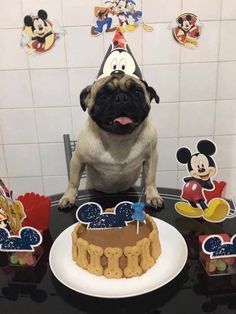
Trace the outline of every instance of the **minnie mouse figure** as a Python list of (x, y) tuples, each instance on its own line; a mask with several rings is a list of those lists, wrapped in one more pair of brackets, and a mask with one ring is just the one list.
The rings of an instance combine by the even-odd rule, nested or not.
[(215, 187), (212, 178), (216, 175), (217, 170), (215, 162), (211, 156), (215, 154), (216, 150), (215, 144), (208, 140), (200, 140), (197, 145), (198, 152), (193, 154), (191, 152), (187, 147), (181, 147), (177, 152), (177, 159), (181, 164), (186, 164), (190, 176), (183, 179), (184, 183), (185, 183), (182, 189), (181, 197), (188, 202), (176, 202), (175, 207), (176, 211), (182, 215), (187, 217), (198, 218), (203, 217), (205, 220), (213, 222), (219, 222), (225, 219), (229, 212), (229, 205), (224, 199), (218, 198), (213, 198), (207, 205), (206, 199), (204, 194), (204, 190), (213, 190)]

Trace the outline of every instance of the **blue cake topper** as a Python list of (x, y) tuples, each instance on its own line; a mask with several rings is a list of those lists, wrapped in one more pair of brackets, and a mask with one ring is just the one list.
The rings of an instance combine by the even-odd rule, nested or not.
[(26, 251), (30, 252), (34, 251), (34, 247), (36, 247), (40, 245), (42, 241), (42, 237), (40, 233), (35, 229), (31, 227), (23, 227), (20, 231), (18, 236), (11, 236), (9, 232), (6, 228), (0, 228), (0, 251), (11, 252), (21, 251), (25, 252)]
[(202, 245), (203, 250), (206, 254), (210, 255), (210, 258), (214, 258), (231, 257), (236, 257), (236, 234), (232, 237), (230, 242), (224, 242), (223, 238), (221, 236), (217, 235), (212, 235), (206, 238)]
[(144, 211), (145, 204), (142, 202), (137, 202), (133, 204), (132, 207), (134, 211), (134, 214), (132, 216), (133, 219), (137, 221), (144, 221), (145, 219), (145, 215), (143, 209)]
[(94, 202), (89, 202), (82, 205), (77, 209), (76, 213), (76, 217), (78, 221), (89, 226), (86, 228), (93, 229), (120, 228), (121, 227), (127, 226), (127, 223), (133, 220), (132, 216), (133, 216), (134, 211), (132, 207), (133, 203), (131, 202), (125, 201), (117, 204), (113, 212), (104, 212), (99, 204)]

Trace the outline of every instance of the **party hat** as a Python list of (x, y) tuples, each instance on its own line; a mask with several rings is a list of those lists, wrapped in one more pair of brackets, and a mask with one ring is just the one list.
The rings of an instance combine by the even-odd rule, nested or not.
[(141, 71), (122, 33), (119, 28), (117, 28), (111, 44), (109, 47), (104, 59), (101, 65), (97, 78), (98, 79), (106, 77), (112, 74), (125, 74), (133, 76), (137, 78), (142, 79)]

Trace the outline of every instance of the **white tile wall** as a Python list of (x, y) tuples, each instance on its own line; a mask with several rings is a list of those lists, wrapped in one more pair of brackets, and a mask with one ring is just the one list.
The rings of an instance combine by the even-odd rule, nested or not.
[(143, 14), (144, 20), (146, 23), (167, 22), (165, 21), (172, 22), (181, 12), (181, 0), (175, 0), (177, 1), (169, 0), (158, 0), (160, 1), (152, 0), (144, 0), (142, 3)]
[(54, 19), (61, 23), (62, 23), (62, 15), (61, 4), (61, 0), (49, 0), (51, 1), (43, 0), (33, 0), (35, 1), (29, 0), (22, 0), (23, 17), (24, 16), (30, 14), (38, 15), (37, 14), (37, 13), (39, 9), (43, 9), (48, 13), (48, 17), (50, 20), (54, 20)]
[(99, 70), (98, 68), (72, 68), (74, 69), (69, 69), (69, 78), (70, 86), (71, 104), (74, 105), (79, 105), (79, 97), (82, 90), (87, 86), (92, 84), (96, 78)]
[(32, 54), (28, 56), (29, 60), (29, 67), (32, 69), (53, 68), (62, 68), (66, 67), (66, 57), (64, 40), (65, 40), (63, 35), (61, 35), (61, 37), (57, 40), (56, 41), (53, 48), (52, 48), (44, 54), (40, 55)]
[(0, 71), (0, 108), (16, 108), (31, 107), (33, 103), (30, 81), (29, 70), (20, 70), (18, 71)]
[(162, 187), (177, 188), (177, 171), (158, 171), (156, 181), (157, 187)]
[(182, 64), (181, 68), (180, 91), (180, 99), (184, 101), (210, 100), (215, 99), (216, 95), (217, 68), (217, 63), (190, 63), (188, 64)]
[(221, 100), (223, 101), (218, 101), (216, 104), (216, 111), (215, 130), (215, 134), (218, 135), (229, 135), (236, 134), (236, 100)]
[(68, 134), (66, 133), (72, 134), (71, 112), (71, 108), (41, 108), (36, 110), (36, 115), (38, 131), (39, 139), (40, 142), (63, 142), (63, 134)]
[(7, 171), (5, 159), (4, 155), (3, 146), (4, 145), (0, 145), (0, 177), (7, 177)]
[[(180, 46), (173, 39), (170, 29), (168, 28), (169, 24), (167, 23), (160, 24), (153, 24), (154, 32), (144, 32), (143, 37), (143, 63), (146, 64), (178, 63), (180, 56)], [(150, 53), (151, 50), (154, 53)]]
[(87, 110), (85, 113), (79, 105), (76, 107), (72, 107), (72, 117), (73, 135), (73, 139), (77, 139), (79, 135), (80, 132), (84, 126), (87, 120), (88, 115)]
[(38, 144), (22, 144), (18, 145), (5, 145), (4, 148), (8, 173), (9, 177), (22, 177), (41, 176), (42, 174), (40, 157)]
[(157, 130), (159, 138), (164, 137), (177, 137), (178, 135), (178, 114), (179, 104), (174, 102), (172, 103), (161, 103), (158, 105), (154, 103), (151, 104), (151, 116), (153, 123), (155, 126)]
[(198, 43), (198, 47), (194, 49), (187, 49), (183, 47), (182, 46), (181, 55), (181, 61), (184, 62), (203, 62), (216, 61), (218, 60), (219, 46), (219, 39), (220, 21), (208, 21), (204, 23), (201, 34)]
[[(65, 38), (68, 67), (99, 67), (103, 59), (104, 55), (103, 44), (103, 40), (102, 36), (97, 37), (95, 38), (90, 35), (90, 31), (91, 27), (67, 27), (66, 30), (67, 33)], [(97, 41), (95, 45), (95, 40)]]
[(21, 4), (21, 0), (14, 0), (10, 1), (6, 0), (1, 0), (0, 20), (0, 28), (15, 28), (22, 27), (22, 17)]
[[(1, 38), (0, 61), (0, 176), (18, 193), (33, 191), (49, 194), (63, 192), (67, 183), (67, 177), (62, 137), (64, 133), (69, 133), (75, 140), (87, 119), (87, 112), (83, 112), (79, 104), (79, 95), (82, 89), (93, 82), (112, 38), (113, 34), (109, 32), (96, 38), (90, 35), (91, 25), (94, 21), (93, 12), (94, 5), (102, 5), (103, 0), (14, 0), (10, 1), (2, 0), (0, 15), (0, 34)], [(218, 152), (214, 157), (219, 167), (219, 178), (228, 182), (226, 195), (230, 197), (236, 194), (236, 165), (235, 161), (236, 143), (236, 90), (235, 86), (236, 68), (236, 41), (234, 32), (236, 25), (236, 0), (138, 0), (138, 7), (143, 9), (143, 21), (152, 25), (155, 32), (148, 33), (139, 28), (133, 33), (126, 31), (125, 36), (134, 55), (143, 70), (144, 78), (155, 88), (161, 99), (161, 104), (152, 103), (150, 116), (159, 133), (159, 163), (157, 181), (158, 186), (182, 187), (181, 179), (187, 172), (184, 165), (178, 164), (175, 155), (178, 147), (185, 145), (195, 151), (198, 140), (202, 138), (214, 139), (218, 147)], [(47, 11), (49, 19), (65, 28), (66, 34), (57, 41), (53, 49), (43, 55), (28, 56), (20, 46), (21, 32), (23, 24), (23, 18), (26, 14), (35, 13), (42, 8)], [(197, 14), (203, 26), (198, 48), (191, 50), (179, 46), (172, 37), (169, 27), (178, 15), (184, 12), (191, 12)]]
[(69, 90), (67, 72), (65, 69), (52, 69), (48, 70), (31, 70), (31, 75), (32, 87), (34, 98), (34, 105), (37, 107), (63, 106), (67, 106), (70, 102), (69, 95)]
[(15, 195), (16, 196), (25, 194), (26, 190), (28, 192), (33, 192), (37, 193), (42, 194), (44, 193), (42, 177), (20, 177), (18, 178), (9, 178), (9, 184), (12, 190), (14, 191)]
[(193, 13), (198, 16), (199, 19), (203, 21), (204, 20), (218, 20), (220, 17), (221, 4), (221, 0), (206, 0), (208, 1), (202, 0), (184, 0), (182, 1), (183, 5), (182, 8), (183, 12), (189, 12)]
[(221, 36), (220, 53), (219, 58), (221, 61), (228, 60), (235, 60), (236, 58), (236, 39), (234, 35), (234, 31), (236, 27), (236, 21), (222, 21), (221, 28)]
[(236, 19), (236, 4), (235, 0), (222, 0), (222, 19)]
[(235, 76), (236, 78), (236, 63), (235, 61), (233, 62), (220, 62), (219, 65), (218, 83), (217, 94), (217, 98), (222, 100), (225, 99), (236, 99)]
[(21, 29), (9, 29), (5, 28), (7, 29), (0, 29), (0, 31), (1, 45), (2, 49), (0, 49), (0, 70), (7, 69), (24, 69), (28, 68), (28, 63), (26, 54), (20, 46), (21, 34)]
[(179, 101), (179, 84), (180, 66), (177, 64), (171, 65), (170, 63), (170, 65), (148, 66), (144, 66), (143, 68), (143, 72), (144, 78), (149, 84), (151, 86), (156, 89), (157, 94), (160, 96), (160, 101), (163, 102), (172, 102)]
[(3, 143), (6, 144), (29, 143), (37, 143), (37, 135), (35, 119), (34, 113), (33, 109), (2, 109), (0, 117), (0, 123), (2, 131), (2, 135)]
[(180, 103), (180, 118), (179, 122), (180, 134), (178, 134), (182, 137), (187, 136), (206, 136), (213, 135), (214, 131), (214, 123), (215, 105), (215, 101), (203, 101), (199, 102), (188, 102)]
[(95, 6), (99, 6), (102, 1), (100, 0), (95, 0), (87, 1), (87, 5), (85, 6), (83, 1), (71, 0), (62, 0), (63, 14), (63, 21), (65, 26), (91, 25), (92, 24), (94, 19), (93, 16), (93, 11)]
[(62, 144), (60, 143), (58, 144), (55, 143), (51, 144), (40, 144), (40, 152), (42, 164), (42, 171), (44, 176), (48, 176), (55, 175), (59, 176), (60, 175), (67, 175), (66, 164), (64, 148)]

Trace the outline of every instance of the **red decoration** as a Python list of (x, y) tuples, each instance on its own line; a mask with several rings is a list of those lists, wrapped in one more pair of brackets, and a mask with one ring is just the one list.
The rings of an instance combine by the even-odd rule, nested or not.
[(29, 226), (33, 227), (41, 232), (42, 232), (48, 229), (49, 225), (50, 211), (51, 205), (51, 201), (50, 197), (47, 197), (42, 195), (36, 194), (32, 192), (33, 193), (27, 193), (18, 197), (18, 200), (23, 204), (25, 213), (27, 217), (26, 217), (22, 223), (22, 226)]
[(212, 190), (204, 190), (204, 194), (207, 200), (207, 204), (211, 199), (218, 198), (222, 198), (222, 193), (227, 183), (224, 181), (217, 181), (213, 180), (213, 181), (215, 188)]

